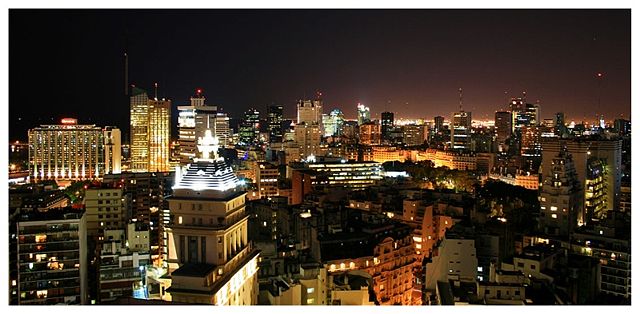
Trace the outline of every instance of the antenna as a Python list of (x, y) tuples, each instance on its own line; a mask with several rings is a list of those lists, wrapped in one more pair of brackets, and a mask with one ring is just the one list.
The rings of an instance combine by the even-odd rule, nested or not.
[(459, 88), (459, 105), (460, 111), (462, 111), (463, 99), (463, 92), (462, 88)]
[(158, 97), (158, 84), (156, 81), (154, 84), (154, 97), (157, 101)]
[(129, 94), (129, 88), (128, 69), (128, 55), (126, 50), (125, 48), (124, 57), (124, 75), (125, 79), (124, 86), (124, 92), (127, 97)]
[(526, 91), (523, 91), (523, 101), (526, 102)]

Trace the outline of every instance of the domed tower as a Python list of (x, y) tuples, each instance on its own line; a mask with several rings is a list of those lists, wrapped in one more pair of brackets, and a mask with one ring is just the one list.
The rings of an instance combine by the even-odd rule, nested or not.
[(168, 199), (171, 219), (167, 228), (168, 238), (168, 272), (171, 278), (171, 285), (167, 291), (172, 301), (178, 302), (221, 305), (246, 305), (257, 304), (258, 294), (257, 274), (259, 253), (248, 239), (248, 217), (245, 211), (245, 192), (238, 187), (238, 179), (222, 157), (217, 156), (218, 141), (208, 129), (198, 141), (198, 149), (202, 156), (182, 169), (178, 167), (173, 193)]

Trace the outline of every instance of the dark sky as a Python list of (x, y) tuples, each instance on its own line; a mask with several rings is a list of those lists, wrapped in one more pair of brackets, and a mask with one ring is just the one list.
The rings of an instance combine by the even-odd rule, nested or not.
[[(494, 111), (505, 107), (505, 92), (514, 97), (526, 90), (529, 101), (540, 101), (542, 117), (550, 117), (555, 112), (563, 110), (570, 119), (592, 119), (598, 114), (604, 114), (607, 119), (631, 115), (631, 31), (630, 10), (242, 10), (9, 10), (9, 85), (10, 139), (26, 139), (26, 129), (67, 116), (77, 117), (79, 122), (118, 126), (128, 133), (129, 113), (128, 100), (124, 95), (123, 52), (127, 42), (130, 67), (130, 82), (153, 93), (153, 82), (160, 83), (159, 96), (171, 99), (175, 106), (186, 104), (195, 87), (203, 88), (210, 104), (217, 104), (235, 118), (251, 106), (263, 111), (269, 103), (284, 103), (287, 116), (294, 116), (296, 100), (322, 90), (326, 114), (334, 107), (340, 107), (348, 117), (354, 118), (356, 102), (361, 102), (371, 107), (373, 116), (389, 109), (401, 117), (432, 117), (439, 114), (449, 117), (458, 106), (458, 87), (464, 89), (464, 109), (472, 111), (474, 118), (492, 118)], [(599, 84), (595, 75), (599, 72), (605, 73), (604, 79)]]

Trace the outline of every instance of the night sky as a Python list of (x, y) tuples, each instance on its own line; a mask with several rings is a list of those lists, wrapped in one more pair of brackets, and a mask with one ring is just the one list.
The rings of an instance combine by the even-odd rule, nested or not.
[[(630, 10), (250, 10), (9, 10), (9, 87), (10, 139), (26, 139), (28, 129), (44, 123), (58, 122), (61, 117), (77, 117), (80, 123), (118, 126), (128, 133), (129, 105), (124, 92), (124, 49), (128, 50), (130, 83), (146, 89), (153, 96), (153, 82), (159, 82), (159, 97), (171, 98), (174, 106), (187, 104), (195, 88), (204, 89), (208, 104), (219, 105), (234, 118), (250, 107), (263, 111), (271, 103), (285, 103), (286, 116), (295, 117), (295, 101), (322, 91), (326, 113), (337, 106), (350, 118), (354, 118), (356, 103), (361, 102), (371, 107), (373, 117), (386, 110), (396, 112), (399, 117), (431, 118), (436, 115), (450, 116), (458, 107), (458, 87), (464, 89), (464, 110), (472, 111), (474, 119), (493, 118), (494, 111), (505, 108), (506, 96), (519, 96), (524, 90), (531, 102), (540, 101), (542, 119), (563, 110), (569, 119), (592, 120), (602, 113), (607, 120), (631, 114), (631, 27)], [(597, 72), (604, 72), (604, 78), (598, 83)]]

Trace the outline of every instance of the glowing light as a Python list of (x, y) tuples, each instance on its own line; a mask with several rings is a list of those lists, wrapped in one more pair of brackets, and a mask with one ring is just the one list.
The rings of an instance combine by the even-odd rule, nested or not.
[(63, 118), (61, 121), (62, 124), (69, 125), (73, 125), (77, 124), (77, 119), (71, 118)]

